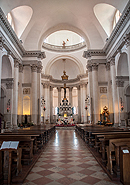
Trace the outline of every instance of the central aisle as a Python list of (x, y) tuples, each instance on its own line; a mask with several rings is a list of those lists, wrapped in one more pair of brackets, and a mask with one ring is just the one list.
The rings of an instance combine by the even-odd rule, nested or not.
[(74, 130), (57, 130), (56, 133), (50, 140), (47, 144), (41, 156), (27, 177), (23, 185), (94, 185), (109, 185), (122, 184), (120, 183), (112, 182), (106, 174), (98, 164), (97, 162), (90, 152), (87, 148), (86, 145)]

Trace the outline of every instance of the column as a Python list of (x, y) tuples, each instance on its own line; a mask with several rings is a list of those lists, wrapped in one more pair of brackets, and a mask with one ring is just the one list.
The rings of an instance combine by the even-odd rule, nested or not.
[(50, 86), (50, 123), (53, 123), (53, 87)]
[(69, 102), (72, 108), (72, 91), (73, 87), (69, 87)]
[(2, 37), (0, 37), (0, 102), (1, 100), (1, 82), (2, 68), (2, 58), (3, 44), (4, 42)]
[(48, 122), (50, 122), (50, 91), (49, 86), (50, 88), (49, 84), (45, 84), (45, 96), (46, 104), (45, 117), (45, 123), (48, 119)]
[(112, 86), (112, 90), (113, 104), (114, 119), (114, 122), (115, 126), (118, 125), (119, 121), (118, 116), (118, 102), (117, 91), (116, 82), (115, 77), (116, 79), (115, 68), (115, 58), (111, 58), (110, 60), (111, 72)]
[(13, 127), (17, 127), (17, 120), (18, 106), (18, 85), (19, 71), (19, 63), (18, 59), (14, 59), (14, 81), (13, 96)]
[(88, 111), (88, 115), (90, 115), (90, 123), (93, 123), (93, 93), (92, 78), (92, 69), (91, 60), (88, 60), (87, 64), (86, 68), (87, 66), (88, 72), (88, 90), (90, 105)]
[(7, 82), (6, 83), (6, 101), (5, 105), (6, 107), (4, 117), (5, 115), (5, 118), (6, 122), (10, 122), (11, 128), (13, 126), (12, 122), (13, 108), (13, 86), (14, 80), (12, 80), (14, 79), (10, 80)]
[(31, 67), (32, 75), (32, 114), (31, 119), (36, 126), (37, 124), (37, 65), (33, 64)]
[(92, 64), (92, 77), (93, 91), (93, 102), (94, 116), (94, 124), (98, 123), (99, 119), (100, 121), (99, 106), (99, 96), (98, 81), (98, 66), (95, 62), (95, 64)]
[(128, 60), (128, 64), (129, 70), (128, 68), (129, 74), (129, 85), (130, 83), (130, 33), (128, 34), (126, 34), (125, 41), (126, 48), (127, 50)]
[(80, 90), (80, 86), (77, 87), (78, 93), (78, 123), (81, 123), (81, 97)]
[(108, 102), (108, 109), (110, 113), (110, 121), (113, 122), (114, 118), (113, 112), (113, 108), (112, 93), (112, 86), (111, 82), (110, 67), (110, 62), (107, 62), (106, 65), (107, 80), (108, 82), (107, 92)]
[(82, 102), (82, 106), (83, 108), (82, 109), (84, 121), (82, 122), (87, 123), (87, 112), (85, 108), (85, 104), (86, 94), (86, 84), (83, 84), (82, 95), (83, 99)]
[(42, 66), (42, 62), (40, 61), (38, 61), (37, 70), (37, 94), (38, 108), (38, 120), (37, 124), (40, 125), (41, 125), (41, 72), (43, 67)]
[(80, 107), (81, 111), (80, 109), (81, 113), (81, 123), (85, 122), (84, 121), (84, 117), (83, 106), (83, 100), (84, 102), (83, 97), (83, 84), (81, 84), (80, 87)]
[(23, 107), (23, 100), (22, 102), (23, 98), (22, 84), (23, 82), (23, 65), (21, 64), (19, 64), (19, 79), (18, 94), (18, 119), (19, 123), (22, 123)]
[(61, 87), (57, 87), (58, 91), (58, 107), (60, 107), (61, 99)]

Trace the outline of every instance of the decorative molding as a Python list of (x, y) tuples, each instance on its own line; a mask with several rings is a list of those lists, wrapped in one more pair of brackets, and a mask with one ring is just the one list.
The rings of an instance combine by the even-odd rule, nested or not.
[(1, 79), (1, 83), (6, 83), (6, 89), (13, 89), (14, 79), (12, 78), (8, 78), (4, 79)]
[(101, 86), (107, 86), (108, 84), (108, 82), (98, 82), (98, 85)]
[(55, 87), (51, 86), (50, 87), (50, 91), (53, 91), (53, 88)]
[(83, 52), (83, 57), (87, 59), (93, 56), (106, 56), (106, 55), (105, 51), (101, 50), (88, 50)]
[(37, 65), (33, 64), (31, 66), (31, 71), (33, 72), (37, 72)]
[(96, 63), (94, 64), (92, 64), (92, 71), (98, 71), (98, 64)]
[(129, 76), (116, 76), (116, 79), (125, 81), (129, 81)]
[(37, 51), (24, 51), (23, 53), (23, 57), (36, 57), (42, 59), (46, 58), (45, 52)]
[(112, 57), (107, 60), (110, 62), (110, 66), (116, 65), (115, 64), (115, 57)]
[(116, 86), (119, 87), (124, 87), (124, 81), (117, 79), (116, 82)]
[(26, 94), (30, 94), (30, 88), (24, 88), (23, 91), (24, 96)]
[[(109, 38), (108, 39), (106, 44), (103, 50), (104, 52), (105, 50), (106, 54), (108, 54), (114, 44), (121, 33), (129, 21), (130, 19), (130, 1), (128, 1), (128, 3), (125, 8), (118, 22), (112, 32)], [(116, 47), (116, 50), (120, 47), (119, 45), (117, 49)], [(114, 50), (113, 53), (115, 52)], [(128, 29), (129, 31), (129, 28)], [(121, 46), (121, 43), (120, 44)]]
[(19, 68), (19, 60), (15, 58), (14, 61), (14, 68)]
[(84, 42), (79, 43), (74, 45), (68, 46), (60, 46), (52, 45), (47, 43), (43, 43), (42, 48), (44, 48), (48, 50), (62, 52), (68, 52), (78, 50), (83, 48), (86, 47), (86, 43)]
[(100, 93), (107, 93), (107, 87), (100, 87)]
[(110, 71), (110, 62), (107, 62), (106, 65), (106, 71)]
[(128, 34), (126, 34), (125, 38), (124, 36), (124, 41), (126, 45), (126, 47), (130, 46), (130, 33)]
[(19, 64), (19, 73), (23, 73), (23, 65), (21, 64)]
[(31, 83), (22, 83), (22, 87), (31, 87)]
[(0, 50), (3, 50), (4, 40), (1, 36), (0, 39)]

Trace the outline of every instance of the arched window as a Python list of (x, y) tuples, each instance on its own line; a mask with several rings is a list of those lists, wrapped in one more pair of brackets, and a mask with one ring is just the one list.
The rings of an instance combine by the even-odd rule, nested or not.
[(113, 21), (113, 30), (115, 26), (120, 18), (121, 14), (119, 10), (116, 10), (116, 11)]
[(13, 19), (11, 13), (8, 13), (6, 17), (7, 17), (8, 22), (9, 22), (13, 29), (14, 31), (15, 29), (14, 28), (14, 24)]

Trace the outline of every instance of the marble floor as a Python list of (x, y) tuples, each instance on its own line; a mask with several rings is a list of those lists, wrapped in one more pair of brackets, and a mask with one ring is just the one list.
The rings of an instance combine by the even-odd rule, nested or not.
[(111, 185), (122, 184), (119, 182), (111, 181), (107, 175), (102, 169), (97, 162), (88, 149), (86, 145), (75, 131), (76, 130), (57, 130), (55, 134), (50, 140), (47, 144), (39, 159), (38, 160), (27, 177), (23, 185)]

